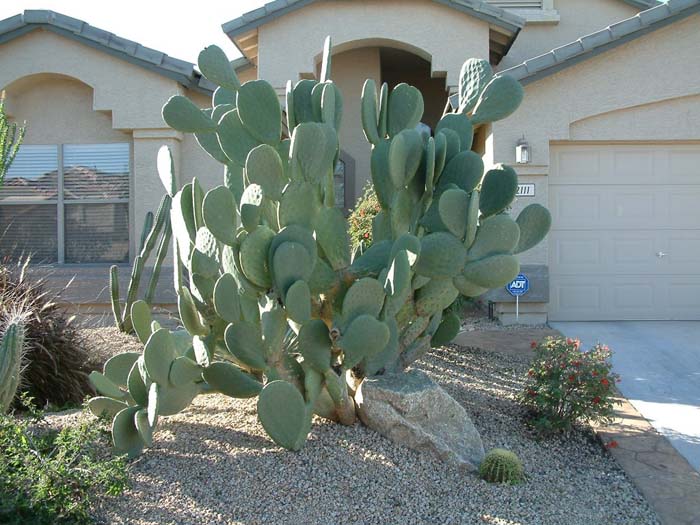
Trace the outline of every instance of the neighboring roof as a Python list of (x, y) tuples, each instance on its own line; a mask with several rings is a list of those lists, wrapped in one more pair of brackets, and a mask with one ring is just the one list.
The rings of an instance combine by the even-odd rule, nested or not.
[[(257, 9), (248, 12), (237, 18), (223, 24), (222, 27), (225, 33), (232, 39), (238, 35), (249, 31), (273, 20), (315, 2), (317, 0), (274, 0)], [(519, 16), (480, 0), (432, 0), (440, 3), (510, 31), (518, 32), (526, 22)]]
[(525, 84), (533, 82), (606, 51), (692, 15), (700, 12), (700, 0), (668, 0), (668, 1), (641, 12), (634, 16), (614, 24), (606, 28), (583, 37), (573, 42), (554, 49), (547, 53), (528, 60), (519, 65), (499, 72), (500, 75), (509, 74)]
[(637, 8), (646, 9), (657, 6), (663, 2), (660, 0), (622, 0), (626, 3), (632, 6)]
[(159, 51), (143, 46), (136, 42), (122, 38), (114, 34), (92, 26), (85, 22), (62, 14), (47, 10), (25, 10), (24, 13), (0, 21), (0, 45), (38, 28), (42, 28), (72, 39), (156, 73), (163, 75), (176, 81), (188, 88), (211, 94), (215, 86), (194, 69), (193, 63), (173, 58)]

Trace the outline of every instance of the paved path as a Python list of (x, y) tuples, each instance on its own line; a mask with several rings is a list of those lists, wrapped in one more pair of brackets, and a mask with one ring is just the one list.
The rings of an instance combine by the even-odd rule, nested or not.
[(662, 434), (666, 436), (673, 445), (689, 462), (696, 470), (700, 471), (700, 322), (648, 321), (631, 321), (627, 322), (556, 322), (550, 324), (568, 337), (579, 337), (586, 349), (598, 341), (608, 345), (614, 351), (613, 360), (615, 369), (621, 376), (620, 390), (640, 413)]

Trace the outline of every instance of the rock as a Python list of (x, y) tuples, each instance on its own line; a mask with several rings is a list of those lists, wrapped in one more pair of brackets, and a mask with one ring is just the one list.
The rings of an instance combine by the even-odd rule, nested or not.
[(361, 384), (355, 397), (358, 408), (358, 415), (364, 424), (395, 442), (416, 450), (428, 453), (443, 461), (471, 471), (477, 470), (485, 455), (482, 441), (479, 434), (464, 408), (422, 371), (412, 370), (401, 374), (388, 374), (366, 378)]

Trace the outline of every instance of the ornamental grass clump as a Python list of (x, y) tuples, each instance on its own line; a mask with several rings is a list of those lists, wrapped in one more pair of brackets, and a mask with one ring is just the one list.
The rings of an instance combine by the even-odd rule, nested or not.
[(614, 399), (614, 384), (619, 381), (619, 376), (612, 372), (611, 351), (606, 345), (597, 344), (589, 351), (582, 351), (579, 339), (549, 337), (538, 343), (532, 343), (535, 354), (524, 389), (520, 396), (521, 403), (530, 411), (532, 424), (541, 432), (568, 431), (577, 423), (588, 423), (607, 422), (612, 419), (615, 403), (620, 403)]

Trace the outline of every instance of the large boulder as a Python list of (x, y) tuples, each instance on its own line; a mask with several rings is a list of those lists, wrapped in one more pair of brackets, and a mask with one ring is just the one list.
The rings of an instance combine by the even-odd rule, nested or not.
[(390, 374), (365, 378), (355, 396), (359, 416), (364, 424), (395, 442), (416, 450), (428, 453), (443, 461), (471, 471), (477, 470), (485, 455), (482, 440), (465, 409), (422, 371), (413, 370), (400, 374)]

